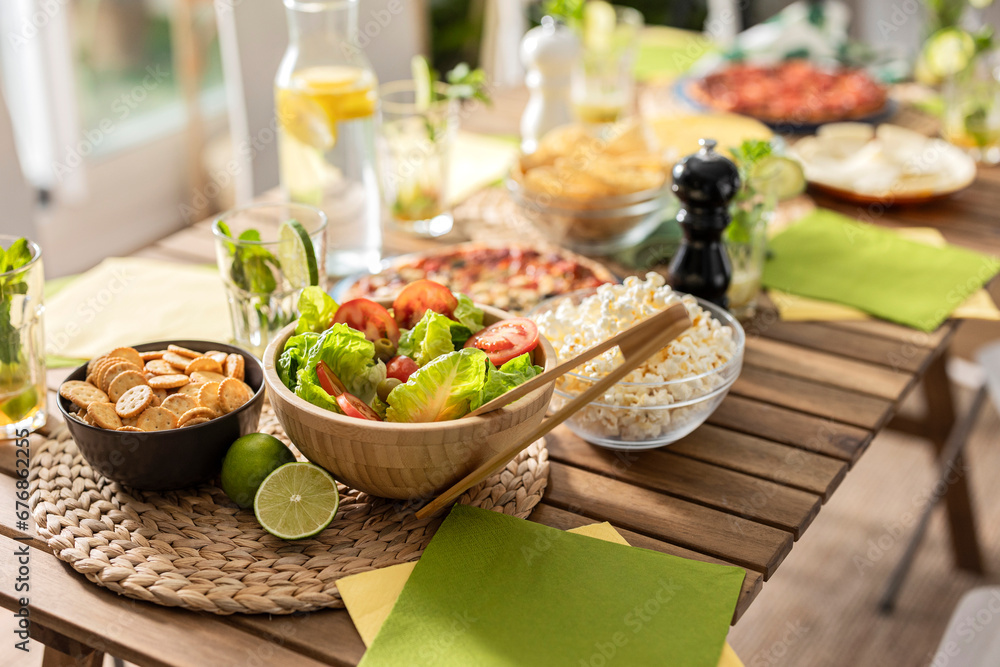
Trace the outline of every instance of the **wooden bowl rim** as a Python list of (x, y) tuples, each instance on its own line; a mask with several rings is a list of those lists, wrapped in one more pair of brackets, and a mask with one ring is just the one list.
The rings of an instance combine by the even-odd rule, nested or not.
[[(292, 322), (278, 332), (277, 336), (270, 342), (264, 353), (263, 361), (264, 375), (264, 383), (271, 392), (296, 409), (346, 427), (358, 427), (359, 420), (317, 406), (294, 394), (278, 377), (275, 362), (278, 350), (283, 348), (286, 341), (294, 332), (296, 323)], [(448, 431), (478, 426), (511, 412), (524, 411), (548, 390), (548, 386), (542, 386), (515, 402), (516, 408), (506, 407), (484, 415), (460, 418), (446, 421), (424, 422), (393, 422), (383, 421), (367, 423), (366, 426), (382, 431), (418, 432), (430, 429)], [(544, 369), (548, 370), (554, 367), (557, 361), (555, 351), (551, 344), (543, 335), (539, 334), (539, 345), (544, 349), (546, 358)], [(510, 313), (493, 307), (477, 303), (484, 313), (499, 321), (513, 317)], [(391, 305), (391, 299), (377, 299), (383, 306)]]

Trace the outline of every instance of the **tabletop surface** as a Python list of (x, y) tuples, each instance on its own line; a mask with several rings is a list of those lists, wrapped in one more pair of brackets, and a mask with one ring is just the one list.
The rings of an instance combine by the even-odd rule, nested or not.
[[(550, 480), (543, 500), (530, 519), (562, 529), (607, 520), (633, 545), (695, 559), (740, 565), (747, 571), (733, 621), (740, 618), (879, 431), (887, 425), (903, 399), (946, 348), (958, 324), (950, 321), (930, 335), (883, 321), (787, 323), (765, 309), (748, 325), (744, 370), (731, 392), (707, 424), (671, 447), (642, 453), (614, 452), (590, 446), (561, 426), (549, 436)], [(14, 527), (13, 512), (3, 512), (0, 521), (0, 567), (9, 572), (16, 570), (16, 538), (30, 547), (32, 621), (62, 635), (140, 664), (181, 665), (226, 664), (236, 655), (265, 664), (356, 664), (365, 649), (345, 610), (330, 610), (287, 617), (217, 616), (160, 607), (120, 597), (89, 582), (52, 556), (43, 540)], [(1000, 255), (1000, 169), (981, 169), (975, 185), (954, 197), (920, 207), (870, 209), (819, 198), (817, 203), (885, 226), (928, 226), (937, 228), (953, 243)], [(215, 263), (209, 223), (203, 221), (137, 252), (136, 256), (188, 262)], [(465, 129), (510, 133), (524, 96), (498, 98), (496, 106), (464, 121)], [(14, 448), (2, 448), (0, 486), (8, 499), (14, 497)], [(68, 368), (49, 371), (49, 389), (57, 387)], [(15, 601), (6, 587), (0, 597), (3, 606), (14, 609)], [(414, 249), (388, 240), (386, 254)]]

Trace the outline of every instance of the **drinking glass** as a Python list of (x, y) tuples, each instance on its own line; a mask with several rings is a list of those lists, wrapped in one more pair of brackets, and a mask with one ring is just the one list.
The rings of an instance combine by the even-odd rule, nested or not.
[(291, 236), (279, 237), (283, 224), (291, 219), (299, 222), (308, 236), (315, 261), (318, 280), (312, 284), (325, 285), (324, 259), (325, 255), (327, 218), (324, 212), (313, 206), (289, 203), (253, 205), (224, 212), (212, 226), (216, 247), (217, 262), (227, 295), (233, 329), (233, 343), (260, 357), (273, 335), (296, 318), (299, 294), (311, 281), (306, 257), (300, 255), (300, 242)]
[[(46, 396), (43, 312), (44, 274), (40, 247), (29, 240), (27, 247), (31, 258), (24, 266), (0, 274), (0, 428), (0, 436), (9, 439), (24, 436), (24, 429), (32, 433), (46, 423)], [(12, 236), (0, 235), (0, 245), (6, 253), (18, 239)]]
[(767, 227), (775, 212), (776, 200), (773, 196), (765, 193), (755, 192), (744, 199), (734, 202), (731, 207), (732, 222), (726, 232), (725, 245), (732, 269), (730, 285), (727, 294), (729, 298), (729, 310), (739, 321), (747, 320), (755, 316), (762, 285), (762, 276), (766, 255)]
[(430, 100), (423, 104), (418, 103), (415, 82), (408, 80), (386, 83), (379, 88), (381, 110), (380, 145), (380, 167), (383, 196), (389, 224), (397, 229), (417, 236), (434, 237), (448, 233), (454, 224), (452, 214), (446, 210), (449, 157), (458, 124), (458, 102), (448, 96), (448, 85), (439, 82), (430, 90)]
[(596, 20), (585, 24), (583, 30), (583, 48), (582, 55), (572, 73), (571, 86), (571, 97), (575, 116), (583, 123), (614, 123), (628, 116), (633, 99), (634, 77), (632, 70), (638, 48), (638, 38), (644, 24), (643, 14), (629, 7), (614, 6), (614, 21), (609, 13), (604, 23)]
[(948, 141), (962, 148), (978, 161), (987, 164), (1000, 164), (1000, 59), (996, 53), (978, 55), (969, 66), (946, 82), (943, 90), (945, 105), (943, 133)]

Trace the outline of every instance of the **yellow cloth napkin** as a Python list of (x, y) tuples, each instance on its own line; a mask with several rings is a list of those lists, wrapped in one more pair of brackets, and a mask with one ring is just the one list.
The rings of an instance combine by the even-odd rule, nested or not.
[(455, 205), (479, 190), (496, 182), (506, 176), (519, 150), (516, 142), (497, 137), (459, 131), (453, 144), (450, 157), (447, 195), (449, 205)]
[[(348, 612), (366, 646), (372, 643), (417, 563), (404, 563), (349, 576), (338, 580), (337, 585)], [(570, 532), (628, 546), (628, 542), (608, 523), (604, 522), (573, 528)], [(731, 647), (725, 643), (718, 667), (744, 667), (742, 663)]]
[(108, 258), (94, 268), (82, 274), (47, 300), (45, 318), (47, 355), (87, 359), (105, 353), (119, 346), (169, 339), (197, 339), (223, 342), (231, 339), (231, 326), (227, 303), (221, 279), (215, 267), (178, 264), (142, 258)]
[[(777, 309), (782, 320), (787, 321), (837, 321), (874, 319), (860, 310), (847, 306), (792, 294), (778, 290), (770, 289), (768, 294)], [(1000, 311), (986, 290), (981, 289), (972, 295), (952, 312), (951, 317), (959, 319), (972, 319), (1000, 321)], [(894, 230), (901, 236), (911, 241), (942, 248), (947, 243), (943, 235), (936, 228), (902, 228)]]

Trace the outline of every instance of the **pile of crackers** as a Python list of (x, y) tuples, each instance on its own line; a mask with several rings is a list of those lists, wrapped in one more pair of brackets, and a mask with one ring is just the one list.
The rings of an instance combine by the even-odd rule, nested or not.
[(176, 345), (169, 345), (166, 350), (140, 352), (130, 347), (120, 347), (88, 362), (86, 381), (66, 381), (59, 388), (60, 395), (72, 403), (71, 417), (100, 428), (119, 431), (160, 431), (193, 426), (207, 422), (237, 409), (249, 401), (255, 392), (244, 380), (245, 361), (243, 355), (214, 351), (201, 353)]

